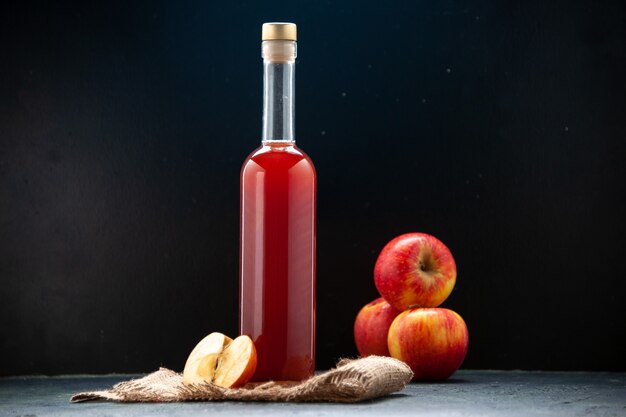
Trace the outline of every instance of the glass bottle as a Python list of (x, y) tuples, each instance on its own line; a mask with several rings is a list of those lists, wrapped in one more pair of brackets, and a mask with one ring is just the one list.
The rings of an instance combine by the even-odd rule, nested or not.
[(310, 158), (295, 145), (294, 132), (295, 65), (296, 51), (296, 25), (291, 23), (265, 23), (262, 32), (262, 54), (264, 65), (264, 95), (262, 144), (245, 161), (241, 172), (240, 301), (239, 332), (251, 337), (256, 346), (258, 357), (257, 367), (253, 381), (277, 380), (303, 380), (313, 375), (315, 367), (315, 280), (316, 174)]

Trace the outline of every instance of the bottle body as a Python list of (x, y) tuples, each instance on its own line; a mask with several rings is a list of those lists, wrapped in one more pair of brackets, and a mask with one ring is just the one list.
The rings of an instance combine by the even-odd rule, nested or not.
[(314, 167), (310, 159), (292, 143), (265, 144), (250, 155), (244, 164), (241, 173), (240, 305), (239, 333), (249, 335), (255, 343), (258, 356), (257, 368), (254, 381), (279, 380), (303, 380), (313, 375), (315, 367), (315, 264), (316, 176)]

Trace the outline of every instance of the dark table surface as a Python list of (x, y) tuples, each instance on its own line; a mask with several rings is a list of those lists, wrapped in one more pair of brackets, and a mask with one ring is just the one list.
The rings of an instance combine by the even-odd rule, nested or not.
[(101, 376), (79, 375), (52, 377), (12, 377), (0, 378), (0, 416), (47, 416), (70, 415), (115, 416), (159, 415), (176, 416), (215, 415), (229, 416), (272, 415), (322, 415), (361, 416), (366, 415), (477, 416), (626, 416), (626, 373), (582, 373), (502, 371), (481, 371), (463, 370), (456, 373), (452, 379), (444, 383), (411, 383), (401, 392), (382, 399), (355, 404), (329, 404), (323, 403), (303, 404), (217, 402), (127, 404), (100, 401), (96, 402), (70, 403), (69, 398), (74, 393), (107, 388), (122, 380), (133, 378), (138, 375), (113, 375)]

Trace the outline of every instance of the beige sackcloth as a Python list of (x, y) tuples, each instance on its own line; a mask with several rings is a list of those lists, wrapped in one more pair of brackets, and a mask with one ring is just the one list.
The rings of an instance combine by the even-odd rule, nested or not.
[(312, 377), (302, 382), (282, 382), (250, 383), (241, 388), (232, 389), (224, 388), (209, 383), (188, 385), (183, 384), (181, 374), (164, 368), (138, 379), (120, 382), (108, 390), (78, 393), (71, 397), (71, 402), (79, 402), (91, 400), (109, 400), (123, 402), (167, 402), (190, 401), (258, 401), (295, 402), (336, 402), (351, 403), (381, 397), (402, 390), (414, 374), (404, 362), (388, 357), (370, 356), (364, 358), (352, 360), (345, 359), (340, 361), (335, 368)]

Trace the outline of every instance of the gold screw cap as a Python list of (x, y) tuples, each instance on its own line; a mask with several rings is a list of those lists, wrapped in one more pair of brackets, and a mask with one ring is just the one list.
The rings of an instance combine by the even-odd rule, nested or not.
[(297, 41), (297, 28), (296, 24), (292, 23), (280, 22), (273, 22), (269, 23), (264, 23), (262, 26), (262, 41), (275, 40), (280, 40)]

